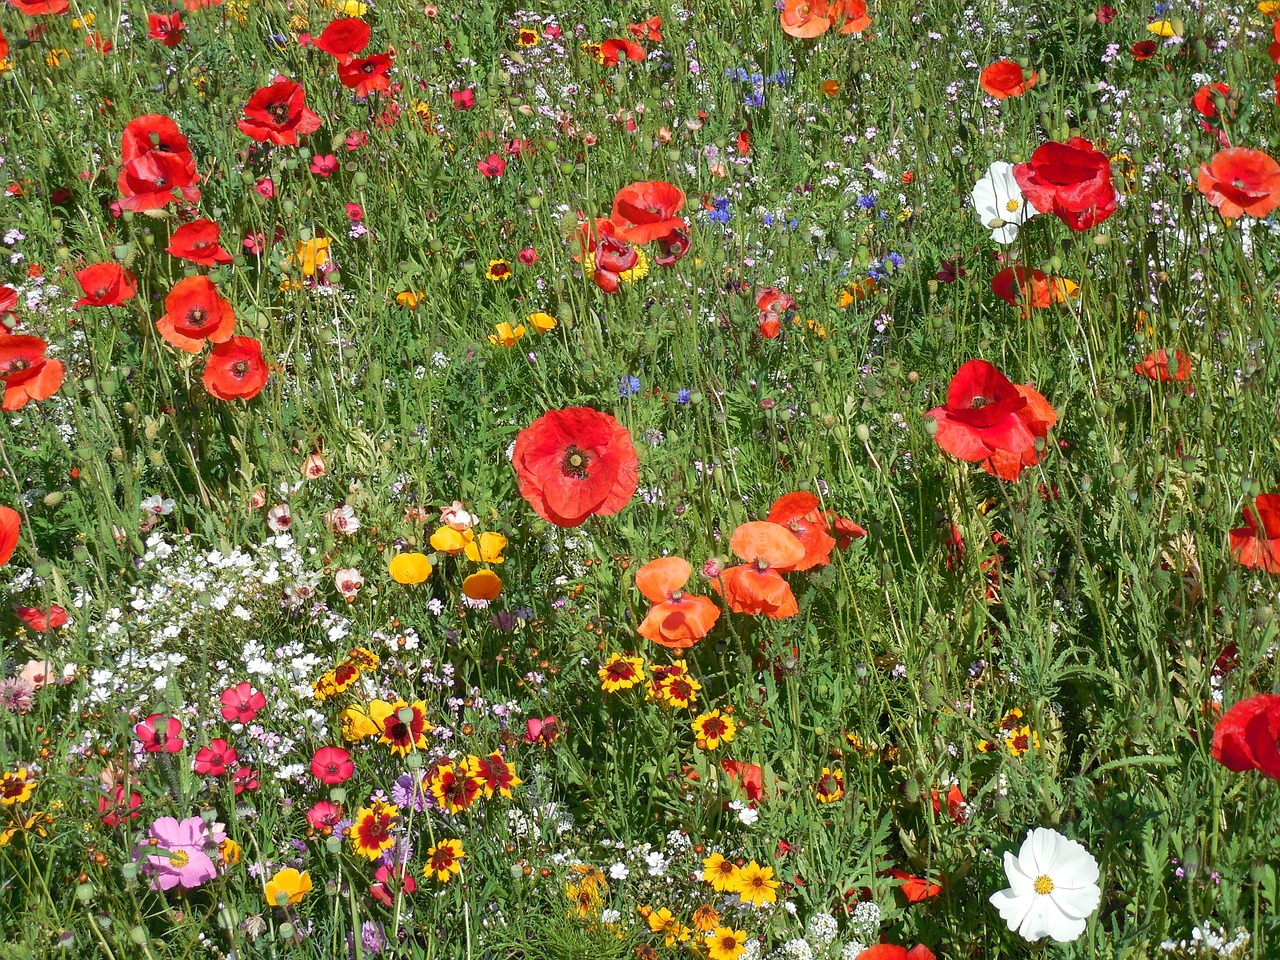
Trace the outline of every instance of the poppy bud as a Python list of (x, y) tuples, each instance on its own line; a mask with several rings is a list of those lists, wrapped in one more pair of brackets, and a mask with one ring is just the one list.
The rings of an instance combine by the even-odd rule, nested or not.
[[(292, 941), (295, 937), (295, 929), (293, 924), (289, 922), (285, 922), (280, 925), (277, 930), (279, 938), (284, 941)], [(288, 901), (288, 894), (283, 891), (277, 895), (277, 902), (278, 906), (283, 907), (287, 905)], [(284, 902), (279, 902), (283, 899)]]

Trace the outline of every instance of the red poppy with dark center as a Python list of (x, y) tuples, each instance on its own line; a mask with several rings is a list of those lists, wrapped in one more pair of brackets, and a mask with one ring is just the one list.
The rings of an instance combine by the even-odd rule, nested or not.
[(1172, 363), (1167, 350), (1162, 349), (1146, 355), (1143, 361), (1134, 366), (1135, 373), (1149, 379), (1163, 382), (1188, 380), (1191, 372), (1191, 358), (1181, 350), (1175, 350)]
[(719, 766), (729, 777), (731, 781), (740, 785), (743, 789), (749, 801), (754, 804), (763, 798), (764, 794), (763, 785), (763, 773), (762, 768), (755, 764), (728, 759), (722, 759)]
[(1131, 45), (1131, 52), (1136, 61), (1144, 61), (1153, 59), (1158, 49), (1157, 41), (1151, 40), (1146, 40), (1137, 42)]
[(318, 38), (314, 40), (314, 46), (336, 58), (339, 64), (347, 64), (368, 45), (371, 35), (371, 28), (367, 23), (356, 18), (342, 18), (333, 21), (328, 24)]
[(585, 407), (575, 407), (547, 412), (518, 434), (512, 458), (521, 494), (540, 517), (558, 526), (571, 527), (581, 525), (589, 516), (617, 514), (629, 503), (638, 485), (638, 458), (629, 432), (613, 416)]
[(252, 399), (262, 390), (268, 380), (269, 370), (263, 355), (260, 342), (253, 338), (239, 336), (213, 346), (203, 374), (203, 382), (209, 393), (221, 400)]
[(126, 125), (121, 137), (122, 168), (117, 181), (121, 194), (120, 205), (124, 210), (137, 212), (161, 208), (174, 201), (174, 189), (179, 190), (183, 199), (193, 203), (200, 198), (194, 160), (185, 137), (171, 118), (156, 113), (137, 117)]
[(821, 508), (821, 502), (817, 496), (809, 492), (797, 491), (777, 498), (765, 520), (778, 524), (791, 532), (799, 541), (805, 549), (804, 557), (793, 569), (801, 571), (828, 564), (832, 550), (836, 545), (836, 540), (829, 535), (826, 517)]
[(780, 574), (794, 569), (806, 557), (805, 547), (797, 537), (781, 526), (765, 521), (750, 521), (739, 526), (731, 537), (730, 548), (747, 563), (725, 569), (719, 578), (712, 581), (713, 588), (722, 593), (731, 611), (752, 615), (763, 614), (772, 619), (782, 619), (798, 614), (798, 607), (790, 586)]
[(980, 75), (980, 85), (983, 90), (993, 97), (1000, 100), (1022, 95), (1036, 83), (1038, 73), (1031, 71), (1028, 77), (1024, 75), (1024, 68), (1014, 61), (1006, 59), (995, 62), (985, 68)]
[(803, 39), (811, 39), (819, 36), (826, 32), (832, 24), (833, 15), (832, 4), (825, 0), (786, 0), (780, 14), (781, 29), (790, 36)]
[(1280, 573), (1280, 493), (1267, 493), (1257, 496), (1252, 506), (1245, 508), (1245, 526), (1230, 530), (1229, 543), (1233, 558), (1244, 567), (1252, 569), (1262, 569), (1269, 573)]
[(53, 15), (65, 13), (69, 10), (69, 0), (10, 0), (13, 6), (22, 13), (30, 16)]
[(128, 123), (122, 132), (121, 141), (122, 162), (126, 163), (148, 154), (155, 153), (174, 155), (186, 161), (193, 160), (187, 139), (180, 131), (175, 121), (168, 116), (157, 114), (150, 114), (137, 117)]
[(1210, 162), (1201, 165), (1198, 180), (1198, 188), (1212, 206), (1216, 207), (1224, 218), (1238, 218), (1244, 214), (1261, 219), (1280, 205), (1280, 165), (1269, 155), (1261, 151), (1245, 148), (1229, 148), (1218, 152)]
[(1230, 97), (1231, 89), (1227, 84), (1221, 83), (1203, 85), (1193, 96), (1192, 103), (1197, 112), (1206, 118), (1214, 118), (1217, 114), (1217, 106), (1215, 100), (1215, 93), (1225, 99)]
[(298, 145), (298, 136), (316, 132), (321, 126), (320, 117), (305, 106), (305, 92), (300, 84), (281, 78), (269, 86), (258, 89), (244, 108), (245, 119), (237, 121), (237, 128), (255, 141), (294, 146)]
[(58, 605), (52, 603), (48, 608), (28, 607), (15, 607), (15, 613), (28, 627), (37, 632), (44, 633), (51, 629), (59, 628), (68, 622), (68, 615), (65, 609)]
[(793, 297), (774, 286), (768, 286), (761, 289), (757, 298), (757, 307), (759, 311), (758, 326), (759, 333), (766, 339), (775, 339), (779, 335), (783, 317), (796, 309), (797, 305)]
[(0, 566), (7, 564), (11, 559), (19, 540), (21, 525), (21, 513), (9, 507), (0, 505)]
[(893, 868), (888, 871), (889, 876), (902, 881), (901, 889), (909, 903), (917, 903), (939, 895), (942, 890), (942, 885), (931, 882), (926, 878), (913, 875), (898, 868)]
[(640, 181), (628, 185), (619, 190), (615, 196), (610, 218), (617, 230), (617, 235), (630, 243), (645, 244), (685, 229), (685, 222), (678, 214), (685, 204), (685, 195), (680, 189), (665, 181)]
[(220, 246), (220, 226), (211, 220), (202, 218), (178, 227), (171, 236), (170, 243), (166, 250), (168, 254), (208, 267), (232, 263), (232, 256)]
[(391, 84), (389, 73), (393, 60), (391, 53), (384, 53), (358, 59), (353, 59), (344, 64), (340, 63), (338, 67), (338, 79), (343, 86), (349, 89), (353, 89), (358, 97), (368, 97), (372, 92), (388, 90)]
[(165, 302), (166, 312), (156, 324), (157, 330), (168, 343), (190, 353), (199, 352), (205, 340), (218, 345), (231, 339), (235, 325), (235, 315), (232, 306), (219, 295), (214, 284), (206, 276), (191, 276), (178, 281), (166, 297)]
[(1233, 772), (1257, 771), (1270, 779), (1280, 780), (1280, 694), (1260, 694), (1249, 699), (1238, 702), (1223, 714), (1216, 724), (1212, 744), (1212, 756)]
[(595, 264), (593, 280), (601, 289), (608, 293), (616, 293), (620, 287), (621, 274), (635, 267), (639, 260), (638, 250), (614, 235), (601, 235), (595, 245), (593, 257)]
[(633, 61), (642, 61), (647, 57), (643, 47), (633, 41), (619, 38), (607, 39), (600, 45), (599, 58), (602, 64), (606, 66), (617, 66), (623, 58)]
[(1066, 143), (1050, 142), (1038, 147), (1028, 162), (1015, 165), (1013, 169), (1014, 176), (1029, 202), (1038, 210), (1053, 213), (1073, 230), (1082, 231), (1102, 223), (1117, 210), (1117, 195), (1111, 179), (1110, 160), (1086, 138), (1072, 137)]
[(943, 450), (962, 460), (979, 463), (988, 472), (1007, 480), (1016, 480), (1024, 468), (1040, 462), (1035, 441), (1043, 440), (1057, 419), (1057, 413), (1033, 387), (1014, 385), (990, 363), (982, 360), (971, 360), (963, 365), (949, 384), (946, 404), (927, 413), (937, 424), (935, 440)]
[(326, 746), (317, 750), (313, 756), (310, 769), (313, 775), (326, 785), (335, 786), (344, 782), (354, 774), (354, 765), (347, 750), (334, 746)]
[(220, 696), (222, 718), (230, 723), (249, 723), (256, 717), (257, 713), (265, 707), (266, 701), (264, 694), (256, 690), (249, 682), (242, 682), (224, 690)]
[(628, 25), (628, 31), (638, 40), (646, 40), (657, 43), (661, 43), (663, 39), (661, 32), (661, 16), (650, 16), (648, 20)]
[(137, 280), (134, 275), (120, 264), (112, 262), (91, 265), (76, 273), (76, 278), (85, 293), (73, 306), (77, 309), (87, 306), (105, 307), (118, 306), (136, 295)]
[(235, 770), (232, 777), (234, 795), (239, 796), (246, 791), (252, 792), (259, 789), (258, 770), (242, 766)]
[(238, 754), (235, 748), (229, 745), (225, 739), (219, 738), (211, 741), (209, 745), (199, 749), (194, 760), (193, 769), (198, 775), (219, 777), (225, 774), (228, 769), (236, 765), (238, 758)]
[(867, 6), (864, 0), (845, 0), (831, 4), (831, 22), (840, 24), (839, 33), (846, 35), (860, 33), (867, 29), (872, 23), (872, 19), (867, 13)]
[(7, 284), (2, 284), (0, 288), (0, 322), (12, 317), (15, 325), (17, 324), (16, 308), (18, 304), (18, 293), (15, 288)]
[(879, 944), (869, 947), (858, 954), (855, 960), (937, 960), (932, 950), (922, 944), (917, 944), (909, 950), (899, 945), (885, 944)]
[(636, 572), (636, 588), (654, 604), (637, 631), (653, 643), (670, 649), (686, 650), (708, 634), (720, 615), (720, 609), (708, 597), (685, 594), (683, 589), (692, 573), (692, 566), (681, 557), (667, 557), (652, 561)]
[(149, 38), (159, 41), (166, 47), (173, 48), (177, 46), (182, 42), (186, 29), (180, 13), (168, 14), (160, 14), (150, 13), (148, 16)]
[(44, 355), (48, 345), (40, 337), (0, 333), (0, 381), (4, 389), (0, 410), (10, 412), (23, 408), (28, 402), (44, 400), (56, 393), (62, 384), (65, 372), (63, 364)]
[(655, 264), (662, 267), (668, 267), (672, 266), (686, 255), (691, 245), (691, 238), (688, 232), (684, 230), (674, 230), (667, 235), (656, 240), (658, 250), (654, 257)]

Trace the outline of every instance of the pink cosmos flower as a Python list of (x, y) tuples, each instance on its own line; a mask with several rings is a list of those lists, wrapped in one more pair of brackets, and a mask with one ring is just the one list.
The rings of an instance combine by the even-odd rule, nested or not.
[(213, 838), (209, 834), (202, 818), (192, 817), (179, 821), (172, 817), (162, 817), (153, 822), (149, 832), (151, 845), (139, 848), (139, 852), (156, 851), (145, 855), (143, 870), (152, 876), (153, 889), (163, 891), (178, 887), (187, 890), (196, 888), (216, 876), (216, 866), (205, 850), (206, 845), (212, 845)]

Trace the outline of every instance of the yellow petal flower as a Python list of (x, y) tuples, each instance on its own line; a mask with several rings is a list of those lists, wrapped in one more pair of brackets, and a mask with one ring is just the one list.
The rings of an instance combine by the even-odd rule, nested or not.
[(531, 314), (526, 318), (526, 322), (539, 334), (544, 334), (557, 327), (557, 322), (555, 318), (548, 314), (543, 312), (536, 312)]
[(470, 530), (459, 531), (449, 526), (444, 526), (437, 530), (430, 538), (430, 545), (438, 552), (450, 555), (455, 555), (459, 553), (466, 547), (469, 551), (473, 535)]
[(474, 600), (492, 601), (500, 595), (503, 586), (501, 578), (491, 570), (482, 570), (467, 577), (463, 583), (463, 591), (466, 596)]
[(491, 564), (499, 564), (504, 562), (502, 554), (508, 543), (507, 538), (500, 534), (491, 532), (481, 533), (479, 539), (466, 544), (466, 556), (473, 561)]
[(393, 579), (398, 583), (406, 585), (412, 585), (424, 582), (430, 577), (433, 567), (425, 555), (415, 552), (399, 554), (390, 561), (389, 571)]

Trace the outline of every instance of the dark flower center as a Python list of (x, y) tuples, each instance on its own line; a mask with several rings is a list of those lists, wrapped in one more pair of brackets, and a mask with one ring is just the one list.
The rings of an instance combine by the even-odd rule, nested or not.
[(290, 112), (287, 103), (280, 101), (272, 104), (265, 108), (266, 111), (276, 123), (281, 124), (287, 120)]
[(588, 452), (574, 445), (570, 445), (566, 449), (561, 462), (561, 470), (564, 475), (573, 477), (579, 480), (587, 479), (592, 458)]
[(247, 360), (240, 360), (233, 365), (231, 371), (234, 376), (242, 380), (250, 370), (250, 365)]
[(979, 395), (972, 398), (970, 405), (970, 409), (978, 410), (982, 409), (994, 401), (990, 398)]
[(206, 309), (202, 307), (193, 307), (187, 313), (187, 317), (188, 325), (199, 328), (204, 326), (208, 319), (208, 315)]

